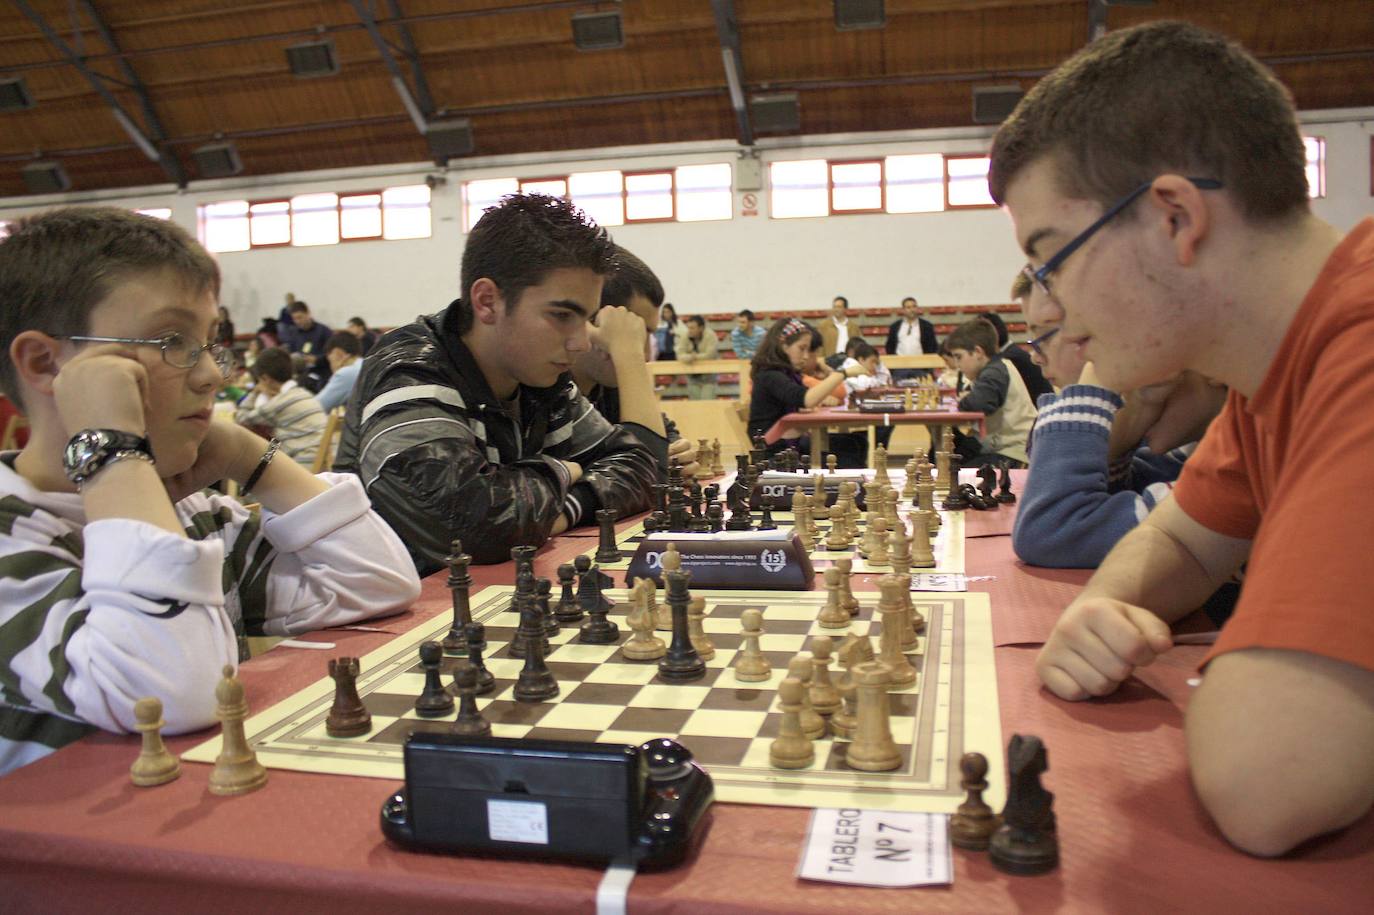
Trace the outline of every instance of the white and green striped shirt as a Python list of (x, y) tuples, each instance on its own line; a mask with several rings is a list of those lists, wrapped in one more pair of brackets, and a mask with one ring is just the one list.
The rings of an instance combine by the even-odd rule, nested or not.
[(264, 510), (260, 522), (233, 499), (196, 493), (174, 506), (190, 538), (182, 539), (144, 522), (111, 518), (86, 524), (80, 495), (39, 491), (14, 471), (12, 453), (0, 456), (0, 775), (34, 760), (95, 728), (119, 732), (134, 730), (133, 703), (146, 695), (162, 699), (169, 734), (194, 730), (214, 722), (216, 687), (224, 664), (237, 662), (236, 621), (250, 634), (286, 635), (352, 622), (404, 608), (419, 594), (418, 577), (401, 541), (371, 509), (357, 477), (322, 473), (331, 488), (282, 516)]

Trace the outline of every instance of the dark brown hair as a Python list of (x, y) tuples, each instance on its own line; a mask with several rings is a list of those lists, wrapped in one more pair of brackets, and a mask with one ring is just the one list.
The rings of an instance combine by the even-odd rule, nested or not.
[(977, 348), (981, 348), (985, 356), (991, 357), (998, 352), (996, 333), (991, 324), (982, 318), (975, 318), (960, 325), (948, 335), (943, 346), (952, 353), (953, 349), (962, 349), (971, 353)]
[(796, 371), (782, 348), (806, 335), (810, 340), (819, 335), (810, 325), (796, 318), (783, 317), (776, 320), (766, 333), (759, 345), (751, 361), (751, 373), (755, 375), (765, 369), (776, 369), (788, 372)]
[(17, 335), (30, 329), (52, 334), (82, 334), (88, 331), (91, 311), (111, 294), (116, 286), (132, 277), (165, 271), (196, 296), (208, 290), (218, 299), (221, 275), (215, 261), (186, 231), (173, 222), (112, 207), (69, 207), (45, 212), (18, 220), (0, 242), (0, 361), (0, 389), (18, 404), (21, 400), (17, 376), (8, 351)]
[(1025, 167), (1052, 154), (1059, 191), (1070, 197), (1096, 201), (1106, 208), (1145, 181), (1166, 173), (1220, 180), (1246, 217), (1255, 222), (1283, 219), (1308, 209), (1304, 148), (1289, 93), (1269, 71), (1239, 45), (1218, 34), (1184, 22), (1158, 21), (1109, 33), (1090, 44), (1040, 81), (1024, 98), (994, 136), (988, 180), (993, 200), (1003, 204), (1009, 184)]

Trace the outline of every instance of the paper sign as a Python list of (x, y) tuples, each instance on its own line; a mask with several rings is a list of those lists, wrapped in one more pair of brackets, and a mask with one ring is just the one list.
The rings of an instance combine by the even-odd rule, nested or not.
[(911, 575), (911, 591), (943, 592), (963, 592), (967, 590), (967, 578), (962, 574), (915, 573)]
[(953, 878), (947, 815), (849, 809), (815, 809), (798, 874), (803, 879), (870, 886), (901, 887), (950, 884)]
[(547, 810), (542, 802), (518, 802), (487, 799), (489, 836), (493, 840), (548, 845)]

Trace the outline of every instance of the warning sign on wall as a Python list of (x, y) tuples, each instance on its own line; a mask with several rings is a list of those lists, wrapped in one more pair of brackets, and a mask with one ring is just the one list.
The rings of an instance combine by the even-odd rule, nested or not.
[(751, 192), (747, 192), (741, 195), (741, 216), (758, 216), (758, 198), (756, 193)]

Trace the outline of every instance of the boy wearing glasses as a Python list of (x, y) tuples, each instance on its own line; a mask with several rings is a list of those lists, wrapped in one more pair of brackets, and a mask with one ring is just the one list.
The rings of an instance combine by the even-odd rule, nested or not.
[(1156, 22), (1101, 37), (1040, 82), (999, 129), (992, 148), (989, 182), (993, 198), (1007, 206), (1037, 283), (1065, 310), (1061, 337), (1096, 365), (1103, 384), (1116, 389), (1140, 388), (1190, 370), (1230, 386), (1229, 398), (1166, 500), (1119, 542), (1055, 626), (1036, 664), (1046, 688), (1068, 701), (1110, 694), (1132, 671), (1173, 646), (1169, 625), (1194, 610), (1245, 561), (1247, 577), (1235, 611), (1205, 661), (1205, 676), (1186, 709), (1185, 732), (1191, 775), (1200, 799), (1230, 842), (1255, 855), (1275, 855), (1365, 817), (1374, 801), (1374, 619), (1367, 582), (1368, 548), (1374, 528), (1374, 489), (1349, 482), (1366, 478), (1374, 453), (1374, 223), (1366, 219), (1345, 236), (1310, 213), (1303, 144), (1288, 93), (1260, 63), (1223, 37), (1182, 22)]
[(1136, 526), (1167, 495), (1210, 420), (1221, 410), (1226, 391), (1191, 373), (1131, 393), (1129, 399), (1099, 384), (1093, 366), (1085, 361), (1079, 348), (1064, 345), (1060, 331), (1064, 312), (1022, 272), (1012, 286), (1012, 298), (1021, 304), (1030, 324), (1032, 357), (1050, 382), (1062, 390), (1039, 397), (1038, 416), (1029, 442), (1030, 466), (1012, 533), (1012, 546), (1021, 561), (1042, 567), (1096, 568), (1117, 541)]
[[(20, 220), (0, 243), (0, 390), (21, 405), (32, 427), (25, 449), (0, 455), (0, 716), (0, 775), (28, 763), (96, 728), (120, 732), (134, 730), (133, 704), (145, 695), (160, 698), (170, 733), (194, 730), (215, 721), (215, 689), (223, 666), (238, 661), (241, 634), (285, 635), (354, 621), (404, 607), (418, 595), (418, 582), (401, 543), (370, 508), (361, 486), (349, 476), (313, 476), (290, 460), (273, 460), (277, 446), (232, 423), (212, 421), (211, 407), (231, 359), (215, 341), (219, 276), (214, 260), (173, 223), (112, 208), (71, 208)], [(263, 505), (260, 521), (231, 499), (201, 493), (222, 478), (237, 480)]]

